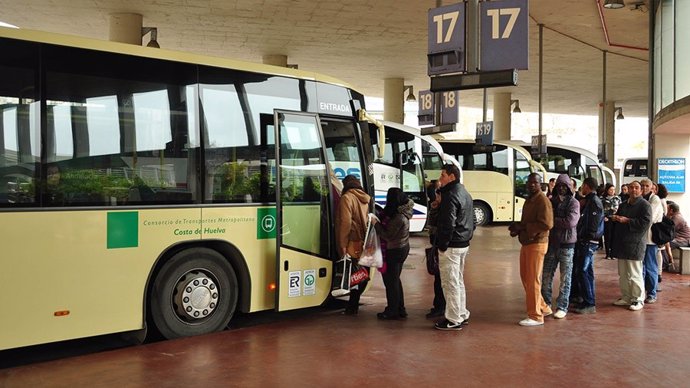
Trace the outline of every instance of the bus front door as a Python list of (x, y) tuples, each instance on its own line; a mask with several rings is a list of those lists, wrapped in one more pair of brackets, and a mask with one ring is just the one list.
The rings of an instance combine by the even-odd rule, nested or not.
[(283, 311), (320, 305), (331, 291), (332, 261), (328, 258), (331, 251), (330, 227), (333, 223), (329, 209), (329, 168), (326, 160), (323, 138), (318, 115), (283, 111), (275, 111), (274, 115), (276, 143), (276, 218), (278, 229), (276, 237), (276, 311)]

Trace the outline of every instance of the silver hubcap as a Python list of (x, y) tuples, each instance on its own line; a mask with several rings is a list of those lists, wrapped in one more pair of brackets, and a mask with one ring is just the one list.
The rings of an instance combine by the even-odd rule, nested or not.
[(191, 321), (205, 318), (212, 314), (217, 306), (219, 295), (218, 287), (212, 279), (202, 272), (189, 272), (179, 280), (176, 288), (175, 305), (178, 315), (185, 320)]
[(474, 213), (475, 223), (477, 224), (481, 224), (484, 222), (485, 216), (485, 215), (482, 209), (478, 207), (474, 207)]

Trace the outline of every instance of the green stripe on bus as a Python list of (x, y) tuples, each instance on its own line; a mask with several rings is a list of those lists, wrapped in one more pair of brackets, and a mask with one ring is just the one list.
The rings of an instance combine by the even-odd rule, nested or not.
[(107, 215), (107, 248), (110, 249), (138, 247), (138, 211), (133, 211), (131, 212), (109, 212)]

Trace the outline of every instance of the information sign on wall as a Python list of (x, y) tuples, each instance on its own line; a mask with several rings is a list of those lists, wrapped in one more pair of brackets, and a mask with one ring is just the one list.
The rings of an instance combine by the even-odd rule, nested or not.
[(685, 181), (686, 175), (685, 158), (657, 158), (658, 167), (658, 183), (665, 185), (669, 193), (685, 193)]

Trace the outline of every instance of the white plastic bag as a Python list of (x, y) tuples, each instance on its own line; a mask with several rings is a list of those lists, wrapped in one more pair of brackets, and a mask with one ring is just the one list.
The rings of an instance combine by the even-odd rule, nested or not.
[(362, 266), (382, 268), (383, 264), (383, 259), (380, 241), (371, 219), (374, 215), (370, 214), (370, 219), (368, 225), (364, 243), (363, 251), (357, 263)]
[(334, 264), (334, 278), (332, 288), (331, 295), (335, 297), (343, 296), (349, 294), (350, 290), (350, 281), (352, 266), (352, 260), (348, 254), (346, 254)]

